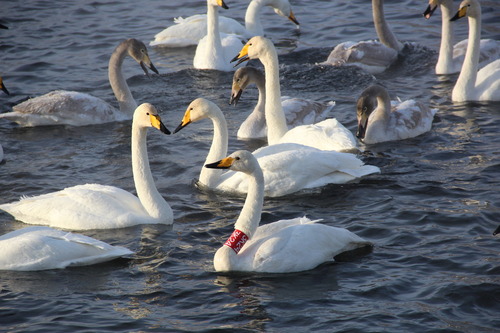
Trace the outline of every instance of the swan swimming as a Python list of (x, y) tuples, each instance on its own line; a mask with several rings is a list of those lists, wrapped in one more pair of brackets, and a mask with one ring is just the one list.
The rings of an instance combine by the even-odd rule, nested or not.
[[(299, 24), (292, 10), (292, 8), (288, 0), (251, 0), (245, 13), (245, 27), (235, 20), (224, 16), (219, 16), (219, 31), (224, 34), (234, 34), (243, 39), (248, 39), (257, 35), (264, 35), (264, 29), (260, 18), (263, 7), (268, 6), (273, 8), (276, 14), (287, 18), (298, 26)], [(200, 39), (207, 35), (207, 14), (198, 14), (185, 18), (181, 17), (174, 19), (175, 24), (167, 28), (155, 35), (155, 40), (150, 42), (150, 46), (183, 47), (197, 45)]]
[[(269, 197), (277, 197), (293, 193), (305, 189), (317, 188), (330, 184), (342, 184), (354, 181), (367, 175), (381, 172), (378, 167), (365, 164), (353, 154), (333, 151), (321, 150), (312, 147), (290, 143), (285, 143), (267, 146), (260, 148), (253, 153), (258, 160), (263, 171), (265, 180), (265, 195)], [(220, 108), (212, 102), (202, 98), (199, 98), (190, 103), (179, 126), (175, 129), (174, 134), (192, 122), (208, 118), (212, 121), (214, 129), (213, 141), (206, 159), (205, 163), (221, 159), (227, 155), (228, 145), (228, 133), (226, 120)], [(198, 184), (204, 187), (220, 191), (241, 194), (247, 193), (249, 187), (248, 178), (243, 174), (230, 171), (224, 173), (220, 170), (201, 168)]]
[(363, 91), (357, 102), (357, 114), (358, 124), (357, 137), (362, 140), (365, 144), (371, 144), (388, 141), (401, 140), (417, 136), (430, 130), (432, 125), (433, 119), (437, 109), (431, 109), (419, 102), (413, 100), (409, 100), (402, 102), (395, 102), (393, 107), (387, 90), (378, 85), (373, 85)]
[(461, 2), (460, 8), (451, 21), (455, 21), (467, 15), (469, 24), (469, 41), (463, 64), (458, 78), (452, 91), (452, 102), (479, 101), (500, 101), (500, 59), (493, 61), (478, 71), (478, 67), (480, 51), (481, 27), (481, 8), (478, 0), (466, 0)]
[(225, 71), (231, 71), (235, 69), (231, 66), (229, 62), (231, 55), (238, 51), (241, 47), (242, 41), (237, 35), (229, 34), (221, 35), (219, 29), (219, 16), (218, 7), (229, 9), (223, 0), (207, 0), (207, 34), (198, 43), (193, 61), (194, 68), (199, 69), (209, 69)]
[(130, 193), (117, 187), (95, 184), (88, 184), (69, 187), (59, 191), (32, 197), (24, 197), (15, 202), (0, 205), (0, 209), (14, 216), (15, 219), (29, 224), (38, 224), (65, 229), (78, 230), (122, 228), (140, 224), (173, 224), (173, 213), (171, 208), (158, 191), (155, 186), (149, 165), (147, 149), (147, 129), (152, 126), (166, 134), (171, 134), (163, 124), (154, 106), (148, 103), (143, 103), (137, 108), (133, 115), (131, 142), (132, 168), (137, 197)]
[(349, 41), (337, 45), (332, 51), (325, 62), (321, 63), (339, 66), (344, 65), (354, 65), (363, 69), (372, 74), (380, 73), (387, 69), (397, 58), (399, 53), (403, 48), (403, 44), (399, 42), (390, 28), (385, 19), (383, 7), (383, 0), (372, 0), (372, 7), (373, 19), (375, 27), (379, 40), (375, 40), (356, 42)]
[(204, 166), (208, 168), (227, 169), (244, 173), (249, 180), (248, 193), (242, 210), (234, 226), (235, 230), (221, 248), (218, 249), (214, 257), (214, 267), (217, 272), (239, 271), (246, 272), (286, 273), (303, 271), (312, 269), (323, 263), (334, 261), (334, 256), (344, 252), (371, 245), (371, 243), (345, 229), (324, 225), (304, 217), (278, 221), (260, 226), (264, 194), (264, 176), (257, 160), (251, 152), (240, 150), (219, 161)]
[(61, 269), (72, 266), (84, 266), (91, 265), (108, 261), (121, 257), (133, 254), (133, 252), (121, 246), (112, 246), (106, 243), (87, 236), (54, 229), (49, 227), (39, 226), (32, 226), (16, 230), (0, 236), (0, 271), (4, 270), (15, 271), (34, 271), (54, 269)]
[[(266, 99), (265, 84), (265, 77), (261, 70), (250, 66), (237, 69), (233, 75), (232, 90), (231, 98), (229, 103), (236, 105), (240, 98), (244, 89), (250, 84), (255, 83), (259, 92), (257, 104), (252, 112), (242, 123), (237, 133), (237, 138), (248, 139), (267, 138), (267, 127), (265, 119), (265, 103)], [(302, 98), (293, 98), (286, 96), (281, 96), (281, 102), (286, 119), (288, 129), (301, 125), (313, 124), (325, 119), (335, 105), (335, 102), (330, 102), (326, 104)]]
[(238, 55), (231, 60), (231, 62), (238, 61), (236, 65), (241, 63), (250, 59), (259, 59), (264, 66), (265, 70), (265, 90), (266, 94), (265, 109), (265, 117), (268, 130), (267, 136), (269, 145), (273, 145), (279, 143), (295, 143), (313, 147), (323, 150), (333, 150), (340, 151), (353, 149), (357, 149), (357, 142), (352, 133), (339, 122), (335, 119), (328, 119), (314, 124), (308, 125), (297, 126), (289, 130), (286, 123), (286, 119), (281, 102), (281, 96), (279, 76), (279, 64), (276, 49), (270, 40), (261, 36), (255, 36), (249, 40), (241, 50)]
[(146, 46), (140, 41), (136, 39), (127, 39), (119, 44), (113, 52), (110, 58), (108, 71), (110, 84), (119, 105), (119, 110), (109, 104), (103, 100), (84, 93), (72, 91), (57, 90), (38, 97), (29, 99), (13, 107), (13, 112), (3, 113), (0, 117), (17, 123), (22, 126), (27, 127), (50, 125), (62, 125), (81, 126), (127, 120), (131, 119), (137, 104), (132, 95), (122, 72), (122, 64), (125, 57), (129, 56), (139, 63), (146, 74), (148, 74), (146, 66), (158, 74), (157, 70), (152, 63), (148, 54)]
[[(453, 4), (453, 0), (429, 0), (429, 4), (423, 15), (426, 19), (430, 18), (439, 5), (442, 13), (442, 27), (441, 40), (438, 60), (435, 68), (436, 74), (451, 74), (460, 72), (464, 59), (468, 43), (467, 39), (453, 45), (453, 39), (454, 35), (452, 26), (449, 20), (452, 18)], [(492, 61), (500, 58), (500, 42), (492, 39), (480, 39), (479, 69), (483, 67)]]

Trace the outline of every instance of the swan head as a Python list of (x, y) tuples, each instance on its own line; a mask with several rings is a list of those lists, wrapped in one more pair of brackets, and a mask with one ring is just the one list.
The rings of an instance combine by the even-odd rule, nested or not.
[(231, 62), (238, 61), (234, 67), (238, 66), (240, 64), (245, 61), (252, 59), (258, 59), (263, 55), (271, 50), (275, 50), (273, 43), (268, 39), (262, 36), (254, 36), (245, 44), (238, 55), (231, 60)]
[(385, 100), (389, 100), (389, 96), (387, 91), (383, 87), (376, 85), (372, 85), (363, 91), (359, 98), (358, 98), (356, 107), (357, 109), (357, 114), (358, 126), (356, 134), (356, 137), (362, 140), (365, 136), (368, 124), (369, 117), (378, 106), (378, 98), (380, 97)]
[(222, 113), (219, 107), (214, 103), (204, 98), (198, 98), (192, 101), (185, 112), (184, 116), (181, 122), (175, 130), (174, 133), (176, 133), (191, 123), (207, 118), (208, 118), (213, 114), (218, 112)]
[(156, 109), (152, 104), (148, 103), (144, 103), (139, 105), (134, 112), (133, 120), (133, 124), (142, 128), (154, 127), (155, 128), (166, 134), (170, 134), (170, 131), (166, 128), (161, 119)]
[(264, 84), (265, 80), (264, 75), (262, 71), (254, 67), (246, 66), (248, 67), (242, 67), (236, 70), (233, 76), (232, 91), (229, 104), (233, 104), (233, 102), (235, 106), (238, 102), (244, 89), (251, 83), (259, 83)]
[(136, 61), (140, 64), (145, 74), (149, 76), (147, 68), (153, 71), (154, 73), (159, 74), (158, 70), (154, 66), (150, 58), (146, 47), (144, 43), (136, 39), (127, 39), (128, 47), (128, 54)]
[(229, 9), (229, 7), (225, 4), (224, 0), (207, 0), (207, 4), (208, 4), (215, 7), (221, 7), (225, 9)]
[(296, 18), (292, 10), (291, 4), (290, 4), (288, 0), (272, 0), (269, 5), (272, 7), (276, 14), (287, 18), (298, 26), (299, 26), (299, 23)]
[(228, 169), (241, 172), (248, 174), (254, 173), (256, 169), (260, 169), (257, 159), (253, 155), (253, 154), (246, 150), (240, 150), (233, 153), (227, 157), (214, 163), (210, 163), (205, 165), (206, 168), (221, 169)]
[(426, 19), (428, 19), (432, 16), (434, 12), (437, 8), (440, 3), (440, 1), (438, 0), (429, 0), (429, 4), (427, 8), (424, 12), (423, 15)]
[(451, 21), (455, 21), (466, 16), (473, 17), (478, 17), (480, 14), (481, 10), (479, 2), (476, 0), (465, 0), (460, 3), (460, 4), (458, 12), (449, 20)]
[(0, 78), (0, 89), (3, 91), (8, 95), (10, 95), (9, 91), (7, 89), (3, 83), (3, 80), (1, 76)]

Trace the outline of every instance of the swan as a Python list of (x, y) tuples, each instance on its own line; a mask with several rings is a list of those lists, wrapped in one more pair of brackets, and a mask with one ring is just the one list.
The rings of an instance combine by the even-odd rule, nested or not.
[(24, 223), (45, 225), (64, 229), (79, 230), (121, 228), (141, 224), (173, 224), (173, 210), (156, 189), (149, 165), (146, 143), (147, 127), (154, 127), (167, 134), (171, 134), (163, 124), (154, 106), (148, 103), (143, 103), (135, 110), (132, 125), (132, 168), (137, 197), (130, 193), (117, 187), (94, 184), (77, 185), (59, 191), (32, 197), (24, 197), (20, 200), (12, 203), (0, 204), (0, 209), (5, 211)]
[(389, 95), (386, 89), (378, 85), (373, 85), (363, 91), (357, 102), (357, 114), (358, 124), (357, 137), (362, 140), (365, 144), (371, 144), (388, 141), (401, 140), (417, 136), (430, 130), (432, 125), (433, 118), (438, 109), (431, 109), (419, 102), (413, 100), (409, 100), (402, 102), (394, 102), (392, 107)]
[(328, 119), (314, 124), (308, 125), (297, 126), (289, 130), (287, 126), (286, 119), (281, 102), (281, 97), (279, 77), (279, 67), (276, 49), (270, 40), (261, 36), (255, 36), (249, 40), (241, 50), (239, 54), (231, 60), (233, 62), (239, 60), (236, 65), (241, 63), (250, 59), (259, 59), (265, 67), (265, 90), (266, 94), (265, 109), (265, 118), (268, 129), (268, 133), (267, 137), (269, 145), (280, 143), (295, 143), (313, 147), (323, 150), (342, 150), (357, 149), (357, 141), (351, 132), (335, 119)]
[[(467, 38), (456, 44), (452, 45), (454, 35), (450, 19), (452, 15), (453, 0), (429, 0), (429, 4), (423, 15), (426, 19), (430, 18), (439, 5), (442, 13), (442, 28), (441, 41), (438, 60), (435, 68), (436, 74), (451, 74), (460, 72), (464, 59), (468, 42)], [(479, 69), (492, 61), (500, 58), (500, 43), (492, 39), (481, 39), (480, 44)]]
[(265, 177), (257, 160), (251, 152), (240, 150), (219, 161), (204, 166), (208, 168), (227, 169), (244, 173), (248, 180), (248, 193), (243, 207), (234, 227), (234, 231), (222, 247), (218, 249), (214, 257), (214, 267), (216, 271), (223, 272), (235, 271), (246, 272), (285, 273), (304, 271), (312, 269), (325, 262), (333, 261), (335, 256), (343, 252), (371, 245), (371, 243), (345, 229), (324, 225), (305, 217), (283, 220), (259, 226), (263, 204)]
[(399, 42), (391, 30), (384, 17), (383, 4), (383, 0), (372, 0), (372, 10), (374, 23), (379, 41), (374, 40), (368, 41), (354, 42), (350, 41), (339, 44), (332, 50), (326, 61), (321, 64), (340, 65), (355, 65), (363, 69), (372, 74), (381, 73), (391, 65), (397, 58), (399, 52), (403, 49), (403, 44)]
[[(221, 33), (228, 34), (235, 34), (244, 39), (248, 39), (256, 35), (264, 35), (264, 29), (260, 17), (263, 7), (268, 6), (272, 7), (277, 14), (287, 18), (298, 26), (299, 24), (293, 13), (292, 8), (288, 0), (251, 0), (248, 6), (245, 17), (245, 27), (235, 20), (224, 16), (219, 16), (219, 29)], [(155, 35), (155, 39), (149, 43), (152, 46), (179, 47), (184, 47), (197, 44), (207, 33), (207, 14), (199, 14), (184, 18), (181, 17), (174, 19), (175, 24), (167, 28)]]
[(481, 34), (481, 8), (478, 0), (466, 0), (461, 2), (459, 10), (451, 20), (451, 22), (468, 15), (469, 27), (469, 41), (463, 64), (458, 78), (452, 92), (452, 101), (456, 102), (475, 101), (500, 101), (500, 59), (493, 61), (478, 71), (479, 53), (479, 49)]
[(198, 43), (193, 61), (194, 68), (199, 69), (211, 69), (225, 71), (232, 71), (234, 67), (229, 64), (230, 56), (236, 52), (241, 48), (242, 42), (238, 36), (233, 34), (224, 34), (222, 37), (219, 31), (219, 18), (218, 7), (229, 9), (223, 0), (207, 0), (207, 34)]
[(87, 236), (54, 229), (49, 227), (39, 226), (32, 226), (7, 233), (7, 234), (0, 236), (0, 271), (4, 270), (15, 271), (34, 271), (54, 269), (61, 269), (71, 266), (85, 266), (109, 261), (124, 256), (133, 254), (133, 252), (121, 246), (112, 246), (106, 243)]
[[(381, 172), (377, 166), (366, 165), (353, 154), (322, 150), (302, 145), (290, 143), (283, 143), (260, 148), (253, 153), (258, 160), (263, 170), (265, 179), (265, 194), (269, 197), (279, 197), (305, 189), (317, 188), (329, 184), (341, 184), (353, 181), (369, 174)], [(214, 131), (213, 141), (205, 163), (221, 159), (227, 155), (228, 145), (228, 135), (227, 124), (223, 114), (219, 107), (209, 100), (199, 98), (190, 103), (180, 124), (173, 133), (175, 133), (191, 123), (207, 118), (213, 121)], [(220, 170), (201, 168), (198, 185), (219, 191), (241, 194), (247, 193), (249, 187), (248, 180), (243, 174), (230, 171), (225, 173)]]
[[(255, 83), (259, 93), (258, 102), (253, 111), (242, 123), (237, 133), (238, 138), (246, 139), (267, 138), (267, 129), (264, 110), (266, 97), (265, 90), (265, 77), (261, 70), (248, 66), (237, 69), (233, 76), (231, 99), (229, 103), (236, 105), (239, 100), (244, 89), (251, 83)], [(281, 102), (286, 119), (287, 125), (289, 129), (299, 125), (312, 124), (325, 119), (328, 114), (336, 104), (333, 101), (326, 104), (307, 99), (297, 98), (293, 98), (286, 96), (282, 96)]]
[(84, 93), (70, 91), (56, 90), (35, 98), (30, 99), (13, 107), (13, 112), (0, 114), (0, 118), (7, 119), (26, 127), (49, 125), (65, 125), (80, 126), (127, 120), (131, 119), (137, 105), (130, 91), (122, 72), (122, 65), (124, 58), (128, 55), (140, 64), (146, 74), (148, 74), (146, 66), (158, 74), (157, 70), (152, 63), (149, 57), (146, 46), (140, 41), (136, 39), (127, 39), (119, 44), (112, 54), (109, 63), (109, 81), (119, 104), (119, 110), (115, 108), (103, 100)]

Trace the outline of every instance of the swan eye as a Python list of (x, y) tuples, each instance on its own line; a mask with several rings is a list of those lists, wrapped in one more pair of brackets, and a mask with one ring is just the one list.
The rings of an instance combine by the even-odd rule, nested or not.
[(151, 114), (148, 112), (145, 114), (149, 116)]
[(240, 157), (236, 157), (235, 160), (238, 160), (236, 161), (240, 160)]
[(366, 112), (367, 111), (367, 107), (365, 105), (363, 108), (363, 112)]

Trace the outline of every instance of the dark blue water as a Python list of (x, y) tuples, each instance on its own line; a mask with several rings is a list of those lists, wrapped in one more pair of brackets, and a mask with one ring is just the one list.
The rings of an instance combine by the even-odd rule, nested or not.
[[(325, 59), (332, 47), (342, 41), (375, 38), (369, 0), (292, 1), (301, 30), (266, 9), (264, 26), (280, 51), (282, 93), (338, 103), (333, 115), (354, 132), (356, 126), (355, 101), (364, 88), (375, 81), (387, 87), (393, 97), (414, 98), (439, 109), (431, 132), (413, 139), (364, 147), (360, 157), (367, 163), (379, 166), (383, 173), (365, 178), (361, 183), (327, 187), (314, 194), (265, 201), (262, 223), (304, 215), (323, 219), (325, 224), (347, 228), (375, 244), (373, 250), (340, 256), (337, 261), (306, 272), (280, 275), (220, 275), (213, 271), (212, 256), (232, 230), (244, 200), (199, 192), (193, 185), (209, 148), (213, 125), (208, 120), (169, 137), (152, 130), (148, 138), (151, 166), (158, 188), (174, 209), (174, 226), (149, 225), (117, 230), (89, 231), (83, 234), (135, 251), (133, 258), (88, 267), (38, 272), (0, 272), (0, 330), (8, 332), (206, 332), (210, 331), (275, 332), (500, 332), (500, 240), (491, 235), (500, 222), (500, 135), (500, 103), (452, 104), (449, 97), (457, 75), (438, 77), (433, 74), (439, 44), (440, 22), (439, 12), (428, 22), (420, 16), (428, 2), (414, 0), (386, 1), (385, 14), (399, 39), (413, 43), (390, 71), (373, 77), (359, 70), (314, 66)], [(10, 27), (0, 32), (0, 71), (12, 96), (0, 95), (1, 113), (24, 99), (58, 89), (78, 90), (116, 103), (106, 78), (109, 54), (122, 39), (134, 37), (148, 42), (175, 17), (205, 12), (204, 0), (178, 2), (154, 0), (129, 2), (95, 1), (3, 1), (0, 22)], [(0, 122), (0, 143), (4, 147), (5, 161), (0, 164), (0, 202), (10, 202), (22, 195), (36, 195), (87, 182), (109, 184), (134, 192), (130, 163), (130, 123), (121, 123), (75, 128), (56, 127), (22, 128), (6, 122)], [(236, 130), (255, 102), (256, 92), (249, 89), (237, 107), (228, 106), (232, 73), (190, 70), (194, 49), (150, 49), (150, 56), (162, 75), (147, 78), (132, 60), (125, 60), (125, 72), (136, 100), (157, 105), (166, 124), (171, 130), (178, 125), (188, 104), (197, 97), (210, 98), (224, 110), (230, 129), (230, 150), (256, 148), (261, 143), (236, 141)], [(483, 36), (500, 40), (499, 2), (483, 1)], [(0, 213), (0, 235), (26, 226), (4, 213)], [(247, 1), (228, 0), (226, 15), (242, 20)], [(461, 20), (456, 23), (459, 39), (466, 37), (467, 23)]]

